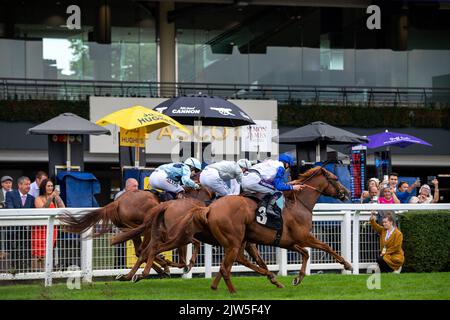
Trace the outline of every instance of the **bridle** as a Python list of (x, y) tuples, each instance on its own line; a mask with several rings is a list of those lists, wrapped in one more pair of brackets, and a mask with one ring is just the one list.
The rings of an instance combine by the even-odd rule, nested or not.
[[(328, 183), (332, 185), (336, 192), (336, 197), (340, 200), (344, 200), (346, 196), (342, 189), (338, 187), (337, 182), (337, 178), (333, 178), (329, 175), (327, 171), (323, 170), (323, 166), (327, 164), (327, 162), (325, 162), (322, 166), (321, 165), (319, 170), (318, 170), (303, 181), (299, 185), (303, 185), (308, 188), (321, 194), (322, 195), (329, 196), (322, 191), (306, 183), (304, 183), (308, 181), (314, 177), (320, 172), (318, 171), (322, 172)], [(297, 199), (307, 208), (312, 212), (312, 209), (309, 209), (303, 201), (299, 198)]]

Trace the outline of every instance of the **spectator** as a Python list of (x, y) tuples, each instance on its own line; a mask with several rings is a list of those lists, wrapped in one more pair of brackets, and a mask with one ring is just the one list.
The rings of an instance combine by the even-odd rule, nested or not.
[(424, 184), (419, 190), (419, 194), (420, 195), (411, 197), (409, 203), (417, 203), (421, 204), (436, 203), (439, 201), (439, 197), (438, 180), (434, 179), (432, 182), (434, 186), (435, 190), (434, 191), (434, 196), (431, 195), (431, 189), (429, 185), (428, 184)]
[(0, 181), (1, 181), (0, 203), (0, 209), (6, 207), (6, 194), (8, 191), (12, 191), (12, 186), (13, 178), (9, 176), (3, 176)]
[(418, 178), (410, 187), (406, 181), (400, 181), (397, 188), (396, 195), (400, 202), (401, 203), (409, 203), (410, 198), (411, 200), (413, 190), (417, 187), (420, 186), (420, 181)]
[(368, 180), (368, 186), (367, 191), (363, 191), (362, 196), (361, 194), (362, 203), (368, 203), (363, 201), (365, 200), (363, 199), (370, 198), (369, 192), (370, 194), (370, 188), (374, 186), (375, 187), (377, 188), (377, 192), (378, 192), (379, 184), (379, 179), (375, 178), (372, 178)]
[(48, 176), (46, 172), (42, 171), (38, 171), (35, 178), (35, 181), (31, 184), (29, 193), (35, 198), (37, 198), (39, 195), (40, 185), (43, 180), (48, 179)]
[(27, 176), (23, 176), (17, 179), (18, 185), (18, 190), (13, 190), (6, 193), (5, 200), (7, 208), (35, 208), (34, 204), (35, 198), (29, 194), (30, 188), (30, 180)]
[(403, 236), (400, 230), (396, 226), (392, 211), (386, 212), (382, 219), (382, 226), (381, 226), (375, 222), (375, 217), (376, 213), (373, 210), (370, 221), (372, 226), (377, 233), (380, 234), (380, 244), (381, 252), (377, 259), (378, 264), (381, 272), (387, 272), (400, 271), (404, 261), (404, 253), (402, 249)]
[[(31, 241), (30, 226), (17, 226), (10, 232), (10, 241), (8, 241), (8, 250), (9, 250), (12, 262), (12, 267), (16, 269), (27, 269), (31, 258)], [(10, 209), (19, 208), (35, 208), (34, 202), (35, 198), (31, 195), (27, 193), (30, 191), (30, 178), (23, 176), (18, 178), (17, 182), (18, 184), (18, 190), (13, 190), (6, 193), (6, 208)]]
[(386, 185), (381, 189), (380, 193), (380, 197), (378, 199), (378, 203), (385, 204), (392, 204), (396, 203), (396, 204), (400, 203), (399, 199), (397, 197), (393, 188), (388, 185)]
[[(31, 254), (33, 259), (32, 262), (32, 268), (37, 271), (44, 271), (46, 248), (46, 240), (47, 226), (32, 226), (31, 232), (32, 238), (31, 246), (32, 246)], [(41, 182), (39, 193), (39, 196), (35, 200), (35, 208), (64, 208), (65, 206), (63, 200), (59, 196), (59, 192), (54, 190), (55, 189), (54, 184), (51, 180), (45, 179)], [(53, 246), (55, 245), (58, 234), (57, 228), (55, 225), (54, 229), (53, 242)]]
[(127, 191), (133, 191), (138, 190), (138, 182), (136, 179), (132, 178), (128, 178), (126, 181), (125, 189), (121, 191), (120, 191), (115, 195), (114, 200), (116, 200)]
[(393, 172), (389, 174), (388, 182), (389, 186), (393, 189), (393, 192), (395, 192), (397, 187), (398, 181), (398, 174)]
[(377, 203), (378, 201), (379, 191), (377, 187), (378, 186), (372, 185), (369, 187), (368, 196), (362, 199), (361, 203)]

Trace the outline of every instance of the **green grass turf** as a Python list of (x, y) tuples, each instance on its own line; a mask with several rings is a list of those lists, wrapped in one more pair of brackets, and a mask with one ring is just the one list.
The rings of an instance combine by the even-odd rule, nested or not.
[(369, 290), (366, 285), (369, 274), (355, 275), (325, 274), (307, 276), (301, 285), (295, 287), (290, 284), (294, 276), (279, 277), (279, 280), (287, 287), (279, 289), (269, 283), (265, 277), (249, 276), (236, 276), (232, 278), (237, 291), (233, 296), (229, 294), (223, 281), (221, 282), (217, 291), (211, 291), (210, 286), (212, 279), (197, 278), (191, 279), (174, 278), (170, 279), (155, 279), (143, 280), (137, 283), (129, 283), (113, 281), (97, 281), (90, 284), (82, 284), (80, 290), (69, 290), (65, 283), (58, 283), (46, 288), (41, 284), (16, 284), (0, 285), (0, 299), (24, 299), (93, 300), (100, 299), (111, 300), (118, 299), (122, 300), (131, 299), (169, 300), (174, 299), (178, 300), (189, 299), (197, 300), (204, 299), (238, 300), (242, 299), (255, 300), (281, 300), (285, 299), (294, 300), (306, 299), (310, 300), (343, 299), (349, 300), (382, 299), (440, 299), (450, 300), (450, 273), (406, 273), (402, 274), (381, 274), (381, 289)]

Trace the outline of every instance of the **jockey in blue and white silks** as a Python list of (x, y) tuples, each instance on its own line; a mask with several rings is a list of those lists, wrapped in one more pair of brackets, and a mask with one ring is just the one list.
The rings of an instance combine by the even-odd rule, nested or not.
[(240, 159), (237, 163), (233, 161), (228, 161), (224, 160), (208, 165), (202, 172), (200, 176), (200, 183), (212, 190), (219, 196), (234, 195), (238, 195), (240, 192), (240, 185), (242, 181), (243, 173), (251, 167), (250, 161), (246, 159)]
[(182, 163), (173, 163), (161, 165), (150, 175), (149, 180), (150, 186), (153, 188), (160, 189), (173, 194), (177, 194), (184, 191), (183, 186), (198, 189), (201, 187), (191, 179), (192, 175), (197, 171), (201, 171), (201, 165), (200, 161), (194, 158), (188, 158)]
[(289, 154), (281, 154), (277, 162), (277, 160), (268, 159), (251, 167), (243, 177), (242, 182), (242, 186), (244, 191), (260, 193), (267, 195), (263, 200), (262, 206), (263, 205), (267, 206), (267, 213), (278, 215), (281, 213), (282, 204), (276, 207), (277, 200), (281, 199), (282, 193), (278, 191), (301, 190), (303, 186), (297, 185), (294, 186), (287, 184), (286, 177), (286, 170), (295, 163), (293, 159)]

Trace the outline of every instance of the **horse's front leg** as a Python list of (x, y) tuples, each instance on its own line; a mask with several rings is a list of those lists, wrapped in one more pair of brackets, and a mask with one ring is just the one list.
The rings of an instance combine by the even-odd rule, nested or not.
[(345, 270), (347, 270), (352, 271), (353, 269), (352, 265), (348, 262), (341, 256), (336, 253), (333, 249), (326, 244), (314, 237), (314, 235), (310, 234), (307, 239), (304, 243), (306, 247), (309, 247), (319, 249), (325, 251), (334, 257), (339, 263), (343, 265)]

